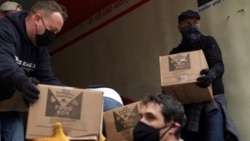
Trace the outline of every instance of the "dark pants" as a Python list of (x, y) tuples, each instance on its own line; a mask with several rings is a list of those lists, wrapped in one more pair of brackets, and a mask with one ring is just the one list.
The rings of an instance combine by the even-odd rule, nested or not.
[(24, 134), (23, 123), (22, 116), (20, 112), (0, 112), (0, 137), (1, 135), (0, 141), (24, 141)]
[(219, 106), (219, 110), (215, 112), (210, 115), (206, 115), (202, 113), (201, 118), (199, 132), (193, 132), (184, 130), (182, 134), (184, 141), (224, 141), (224, 130), (225, 132), (224, 123), (224, 118), (222, 110), (220, 106), (218, 105)]

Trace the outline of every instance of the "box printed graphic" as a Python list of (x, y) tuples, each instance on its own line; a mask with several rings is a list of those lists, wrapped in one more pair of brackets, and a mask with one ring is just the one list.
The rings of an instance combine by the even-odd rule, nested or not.
[(80, 114), (82, 103), (82, 92), (78, 95), (74, 95), (68, 92), (66, 91), (68, 90), (56, 91), (55, 95), (51, 90), (52, 89), (48, 89), (48, 94), (46, 107), (46, 111), (45, 115), (47, 116), (54, 117), (69, 118), (73, 119), (77, 119), (79, 120), (81, 115)]
[(114, 120), (116, 127), (116, 131), (119, 132), (132, 128), (133, 128), (138, 121), (140, 117), (138, 116), (139, 114), (138, 108), (136, 104), (135, 107), (133, 109), (126, 107), (121, 111), (117, 111), (117, 112), (115, 111), (113, 112)]
[(178, 70), (189, 69), (191, 68), (190, 59), (190, 55), (188, 54), (178, 54), (180, 55), (173, 56), (169, 56), (169, 71), (174, 71)]
[(133, 129), (135, 125), (136, 125), (140, 118), (139, 112), (140, 102), (139, 100), (139, 102), (135, 102), (119, 108), (105, 112), (104, 113), (104, 120), (107, 137), (108, 141), (132, 141), (133, 139)]

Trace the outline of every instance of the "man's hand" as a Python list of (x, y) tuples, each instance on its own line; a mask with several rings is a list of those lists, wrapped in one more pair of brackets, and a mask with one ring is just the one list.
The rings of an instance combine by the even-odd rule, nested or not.
[(18, 90), (22, 93), (24, 101), (26, 104), (33, 103), (37, 100), (38, 100), (40, 91), (34, 86), (40, 83), (39, 82), (38, 80), (34, 78), (23, 77), (18, 80), (16, 85)]
[(216, 77), (216, 75), (214, 71), (210, 69), (202, 69), (200, 72), (201, 75), (204, 75), (198, 78), (197, 79), (198, 82), (196, 82), (197, 86), (202, 87), (200, 88), (205, 88), (209, 86), (213, 81)]

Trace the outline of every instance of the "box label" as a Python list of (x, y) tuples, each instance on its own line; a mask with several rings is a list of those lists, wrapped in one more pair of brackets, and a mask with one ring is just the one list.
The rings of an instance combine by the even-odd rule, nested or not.
[(168, 59), (169, 57), (168, 61), (169, 59), (169, 71), (174, 71), (178, 70), (191, 69), (190, 55), (188, 54), (178, 54), (174, 56), (169, 56)]
[(46, 111), (45, 115), (48, 117), (58, 117), (62, 118), (79, 119), (80, 121), (81, 117), (81, 112), (78, 111), (82, 111), (81, 106), (82, 108), (82, 97), (83, 93), (81, 92), (76, 96), (73, 94), (71, 94), (70, 90), (64, 89), (57, 91), (56, 90), (53, 94), (52, 90), (48, 89), (48, 95), (47, 100)]
[(114, 120), (116, 128), (116, 131), (119, 132), (129, 129), (134, 127), (137, 122), (139, 121), (140, 117), (139, 118), (139, 113), (137, 105), (132, 109), (128, 107), (123, 107), (125, 108), (121, 111), (113, 112)]

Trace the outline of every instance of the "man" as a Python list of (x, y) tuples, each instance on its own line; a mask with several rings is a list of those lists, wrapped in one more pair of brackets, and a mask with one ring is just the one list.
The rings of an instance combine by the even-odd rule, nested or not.
[(178, 28), (182, 36), (182, 40), (180, 44), (169, 53), (172, 54), (183, 52), (198, 50), (203, 50), (205, 57), (209, 67), (208, 69), (204, 69), (200, 71), (201, 77), (197, 78), (197, 87), (205, 88), (212, 84), (214, 99), (212, 102), (201, 103), (195, 104), (190, 104), (184, 105), (185, 112), (187, 116), (187, 122), (186, 126), (183, 131), (183, 139), (186, 141), (224, 141), (228, 139), (235, 141), (239, 140), (236, 129), (233, 124), (227, 111), (226, 100), (224, 94), (224, 88), (222, 78), (224, 71), (224, 66), (221, 51), (216, 41), (213, 37), (203, 35), (200, 31), (200, 16), (198, 12), (190, 10), (181, 13), (178, 18)]
[[(55, 85), (61, 85), (60, 81), (53, 74), (50, 64), (50, 58), (46, 46), (54, 40), (55, 36), (62, 28), (65, 20), (67, 19), (67, 15), (65, 9), (60, 5), (54, 1), (39, 1), (34, 4), (29, 11), (22, 11), (6, 15), (6, 17), (0, 20), (0, 59), (1, 57), (0, 66), (0, 101), (11, 98), (14, 93), (17, 89), (21, 92), (23, 99), (27, 104), (33, 104), (39, 97), (39, 90), (33, 85), (39, 83)], [(6, 141), (24, 141), (23, 121), (19, 112), (10, 111), (8, 112), (0, 112), (0, 130), (1, 140)]]
[(184, 110), (182, 106), (177, 100), (170, 96), (161, 93), (161, 94), (145, 96), (142, 101), (142, 103), (140, 111), (141, 118), (140, 120), (134, 128), (133, 133), (134, 141), (181, 141), (180, 137), (180, 133), (182, 126), (184, 126), (186, 118), (184, 112)]
[(3, 18), (6, 14), (13, 13), (17, 12), (22, 10), (22, 5), (19, 4), (15, 2), (11, 1), (7, 1), (3, 3), (2, 3), (0, 7), (0, 18)]

